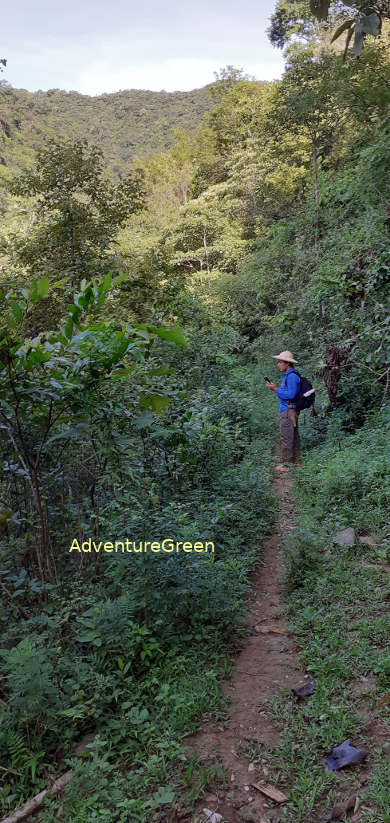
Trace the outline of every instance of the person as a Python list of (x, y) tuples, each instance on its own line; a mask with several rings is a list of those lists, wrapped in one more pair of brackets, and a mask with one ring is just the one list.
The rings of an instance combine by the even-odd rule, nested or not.
[(297, 363), (291, 352), (286, 350), (272, 357), (277, 360), (277, 366), (283, 377), (279, 388), (273, 383), (267, 381), (267, 385), (269, 389), (274, 391), (279, 399), (280, 427), (280, 431), (282, 450), (282, 464), (277, 466), (276, 470), (282, 472), (288, 472), (292, 463), (300, 467), (300, 439), (298, 427), (298, 414), (294, 402), (294, 398), (298, 395), (300, 386), (300, 379), (293, 369), (293, 364)]

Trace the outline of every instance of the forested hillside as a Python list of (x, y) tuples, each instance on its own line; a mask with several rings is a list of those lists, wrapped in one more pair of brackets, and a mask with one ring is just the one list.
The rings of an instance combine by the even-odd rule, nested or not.
[[(284, 607), (305, 671), (317, 684), (308, 702), (297, 702), (283, 681), (264, 710), (282, 732), (275, 748), (247, 737), (241, 749), (251, 766), (286, 793), (285, 803), (266, 806), (267, 821), (322, 823), (335, 805), (353, 794), (354, 821), (389, 823), (390, 781), (388, 754), (390, 667), (389, 662), (390, 526), (389, 522), (390, 32), (387, 5), (290, 2), (278, 0), (269, 38), (286, 50), (286, 70), (280, 82), (257, 83), (228, 66), (213, 87), (186, 94), (123, 92), (94, 99), (55, 90), (34, 95), (2, 87), (3, 221), (0, 238), (0, 448), (0, 798), (4, 817), (65, 774), (66, 787), (59, 800), (49, 793), (38, 813), (41, 823), (190, 821), (208, 787), (231, 802), (229, 823), (252, 818), (215, 751), (206, 762), (185, 747), (186, 737), (210, 718), (229, 725), (229, 705), (222, 685), (246, 636), (246, 614), (253, 570), (259, 568), (267, 539), (275, 531), (278, 506), (272, 476), (278, 433), (278, 406), (263, 377), (278, 378), (273, 356), (287, 348), (316, 388), (316, 417), (301, 413), (302, 466), (292, 467), (297, 525), (279, 536), (284, 555)], [(325, 769), (325, 755), (348, 738), (369, 751), (369, 759), (340, 774)], [(334, 541), (347, 528), (353, 542)]]
[(3, 175), (9, 180), (8, 168), (13, 173), (22, 168), (31, 167), (36, 152), (55, 136), (65, 139), (85, 138), (102, 148), (107, 165), (116, 178), (122, 176), (131, 164), (134, 156), (165, 150), (174, 142), (176, 130), (184, 130), (190, 134), (194, 132), (204, 114), (212, 105), (212, 98), (207, 87), (189, 92), (156, 92), (137, 90), (122, 91), (90, 98), (75, 91), (66, 92), (56, 89), (32, 93), (25, 90), (3, 87), (1, 97), (1, 125), (4, 138), (0, 147), (0, 162), (3, 166)]

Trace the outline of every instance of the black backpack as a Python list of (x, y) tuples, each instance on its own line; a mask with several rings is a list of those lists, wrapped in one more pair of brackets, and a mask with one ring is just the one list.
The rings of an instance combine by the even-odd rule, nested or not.
[[(299, 392), (293, 400), (297, 413), (305, 409), (310, 408), (314, 404), (315, 398), (315, 392), (311, 383), (307, 378), (303, 377), (294, 369), (291, 370), (300, 378), (300, 383)], [(307, 397), (304, 395), (310, 392)]]

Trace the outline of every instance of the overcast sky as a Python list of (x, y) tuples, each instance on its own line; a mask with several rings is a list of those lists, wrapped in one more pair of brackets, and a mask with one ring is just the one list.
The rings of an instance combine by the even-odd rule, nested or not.
[(5, 3), (1, 13), (0, 57), (5, 57), (8, 62), (4, 77), (15, 87), (31, 90), (58, 88), (77, 91), (92, 95), (132, 88), (173, 91), (197, 88), (214, 81), (213, 72), (231, 63), (259, 79), (270, 80), (281, 76), (283, 68), (281, 53), (270, 45), (265, 32), (277, 0), (198, 0), (192, 3), (176, 0), (79, 0), (16, 0)]

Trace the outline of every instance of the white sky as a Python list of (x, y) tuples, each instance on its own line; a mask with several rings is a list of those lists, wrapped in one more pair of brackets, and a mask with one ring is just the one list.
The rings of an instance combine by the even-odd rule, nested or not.
[(198, 88), (214, 80), (213, 72), (229, 64), (241, 68), (258, 79), (270, 80), (281, 76), (283, 69), (282, 54), (268, 42), (266, 31), (276, 0), (213, 0), (198, 0), (193, 4), (171, 0), (151, 0), (147, 3), (133, 0), (61, 0), (18, 0), (18, 4), (6, 2), (1, 15), (0, 56), (8, 60), (6, 72), (2, 76), (15, 87), (31, 90), (59, 88), (92, 95), (133, 88), (171, 91)]

